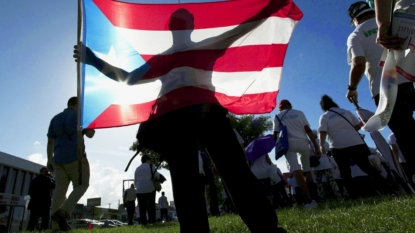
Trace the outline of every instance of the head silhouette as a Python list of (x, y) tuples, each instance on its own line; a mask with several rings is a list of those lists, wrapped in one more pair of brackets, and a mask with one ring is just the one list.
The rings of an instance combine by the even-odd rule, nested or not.
[(194, 17), (187, 9), (181, 8), (180, 8), (173, 13), (170, 18), (169, 29), (170, 30), (193, 30), (194, 28)]

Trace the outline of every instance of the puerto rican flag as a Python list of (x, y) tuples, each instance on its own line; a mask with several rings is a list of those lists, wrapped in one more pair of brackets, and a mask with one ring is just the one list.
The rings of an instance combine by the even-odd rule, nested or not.
[(220, 2), (177, 4), (144, 4), (130, 3), (111, 0), (82, 0), (82, 42), (100, 59), (127, 72), (140, 70), (141, 76), (131, 81), (117, 81), (106, 76), (105, 67), (101, 69), (82, 63), (81, 74), (81, 115), (83, 128), (103, 128), (123, 126), (140, 123), (168, 112), (185, 106), (208, 103), (219, 104), (235, 114), (260, 114), (272, 112), (276, 105), (276, 99), (279, 89), (284, 59), (294, 27), (303, 15), (300, 9), (290, 0), (235, 0)]

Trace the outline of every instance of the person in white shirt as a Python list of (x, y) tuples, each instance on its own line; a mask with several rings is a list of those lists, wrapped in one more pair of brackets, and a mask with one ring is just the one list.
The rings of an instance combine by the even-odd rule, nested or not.
[[(304, 179), (304, 173), (307, 179), (307, 182), (312, 183), (313, 181), (310, 172), (310, 153), (308, 140), (310, 139), (315, 147), (315, 155), (319, 158), (321, 153), (317, 143), (306, 118), (303, 112), (293, 109), (291, 103), (287, 100), (281, 100), (279, 104), (279, 113), (274, 118), (274, 128), (273, 126), (274, 134), (274, 139), (277, 140), (280, 129), (280, 125), (277, 117), (287, 128), (288, 135), (289, 149), (285, 156), (289, 164), (291, 173), (293, 173), (297, 183), (307, 200), (306, 208), (316, 208), (317, 204), (315, 200), (313, 200), (310, 192)], [(300, 154), (301, 166), (299, 163), (297, 157), (297, 153)]]
[(273, 198), (271, 186), (270, 171), (270, 167), (271, 161), (268, 155), (269, 154), (266, 154), (251, 162), (250, 166), (251, 170), (251, 171), (255, 176), (256, 177), (258, 182), (261, 186), (264, 192), (264, 196), (265, 194), (272, 205), (273, 203)]
[(270, 165), (272, 168), (271, 170), (275, 169), (275, 173), (271, 172), (270, 176), (271, 182), (271, 187), (273, 195), (273, 202), (274, 208), (280, 208), (288, 206), (292, 206), (291, 200), (290, 199), (287, 194), (286, 188), (284, 187), (288, 184), (287, 183), (284, 179), (281, 171), (276, 164), (271, 163)]
[[(376, 9), (376, 16), (374, 10), (370, 8), (366, 2), (357, 2), (351, 5), (348, 12), (351, 19), (356, 28), (348, 37), (347, 44), (348, 62), (351, 66), (348, 89), (346, 96), (350, 102), (354, 101), (358, 102), (358, 96), (357, 87), (364, 73), (369, 80), (371, 95), (377, 107), (379, 103), (380, 81), (382, 77), (382, 67), (379, 65), (383, 50), (376, 42), (376, 37), (378, 34), (378, 42), (388, 48), (395, 48), (394, 45), (387, 46), (388, 42), (382, 43), (382, 38), (386, 36), (386, 31), (389, 27), (391, 4), (391, 0), (377, 0), (378, 4), (384, 9), (388, 8), (389, 12), (387, 11)], [(397, 94), (395, 103), (388, 126), (395, 135), (399, 146), (409, 166), (409, 177), (415, 174), (415, 159), (413, 145), (415, 138), (415, 134), (410, 132), (415, 132), (415, 120), (412, 115), (415, 109), (415, 90), (412, 82), (397, 72)], [(398, 0), (396, 3), (396, 10), (415, 2), (415, 0)], [(413, 6), (411, 11), (415, 11), (415, 6)], [(389, 2), (386, 4), (379, 4), (382, 2)], [(376, 18), (379, 20), (377, 25)], [(378, 31), (378, 24), (380, 28)]]
[(340, 108), (328, 95), (323, 95), (320, 102), (320, 106), (324, 112), (320, 117), (319, 123), (320, 145), (322, 153), (325, 154), (326, 150), (323, 145), (328, 135), (331, 152), (337, 163), (345, 186), (351, 198), (355, 198), (360, 196), (359, 191), (353, 184), (350, 167), (350, 159), (359, 166), (362, 171), (369, 175), (373, 182), (380, 192), (389, 193), (394, 193), (393, 189), (388, 184), (385, 178), (381, 176), (379, 172), (370, 164), (367, 158), (371, 153), (363, 139), (358, 132), (361, 126), (359, 121), (350, 111)]
[[(340, 192), (336, 182), (333, 177), (331, 170), (332, 166), (330, 162), (326, 153), (322, 153), (320, 159), (319, 158), (320, 163), (319, 165), (313, 168), (318, 192), (319, 195), (323, 201), (327, 198), (326, 196), (326, 192), (324, 188), (322, 180), (324, 176), (331, 187), (336, 199), (338, 200), (342, 199), (342, 196)], [(324, 140), (324, 147), (326, 152), (328, 151), (329, 147), (328, 143)], [(314, 134), (317, 141), (318, 141), (318, 135), (317, 130), (312, 129), (313, 133)], [(312, 144), (309, 145), (312, 147)], [(320, 143), (322, 142), (317, 142)]]
[(133, 221), (135, 210), (136, 191), (134, 184), (131, 184), (130, 188), (126, 190), (125, 190), (123, 198), (124, 207), (126, 208), (128, 217), (128, 225), (133, 225)]
[[(156, 167), (150, 163), (150, 157), (147, 155), (143, 155), (141, 159), (142, 164), (135, 169), (135, 180), (137, 197), (140, 207), (140, 224), (146, 225), (148, 223), (154, 223), (156, 220), (155, 202), (156, 192), (152, 179), (153, 174), (158, 179), (160, 178), (160, 174), (156, 171)], [(147, 222), (146, 213), (148, 213), (148, 220)]]
[(160, 209), (160, 219), (162, 220), (164, 216), (165, 218), (166, 219), (164, 220), (169, 221), (168, 210), (169, 205), (168, 202), (166, 195), (165, 197), (165, 192), (162, 192), (161, 195), (158, 200), (158, 204)]

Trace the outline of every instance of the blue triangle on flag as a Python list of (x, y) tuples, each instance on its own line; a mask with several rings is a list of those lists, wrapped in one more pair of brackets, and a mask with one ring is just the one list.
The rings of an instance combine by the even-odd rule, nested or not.
[[(106, 56), (115, 55), (117, 59), (122, 59), (123, 61), (121, 68), (129, 72), (145, 64), (144, 60), (140, 55), (117, 30), (94, 3), (90, 0), (84, 0), (84, 11), (89, 13), (84, 15), (83, 42), (100, 58), (99, 54)], [(117, 89), (112, 87), (119, 84), (104, 75), (94, 67), (88, 65), (84, 65), (83, 74), (83, 98), (82, 127), (86, 127), (92, 122), (106, 109), (116, 100), (118, 96)]]

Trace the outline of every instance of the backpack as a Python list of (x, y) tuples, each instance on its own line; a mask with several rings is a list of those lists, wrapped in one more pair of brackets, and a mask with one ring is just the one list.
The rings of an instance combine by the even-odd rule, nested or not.
[[(276, 117), (278, 120), (280, 125), (280, 129), (276, 143), (275, 152), (275, 160), (277, 160), (281, 157), (286, 154), (289, 148), (288, 136), (287, 127), (284, 125), (282, 123), (277, 114)], [(285, 114), (290, 110), (286, 110), (288, 111), (283, 115), (282, 119), (285, 115)]]

